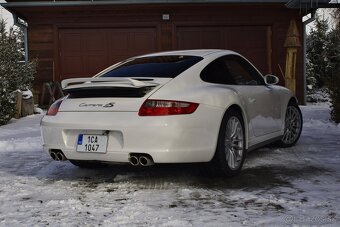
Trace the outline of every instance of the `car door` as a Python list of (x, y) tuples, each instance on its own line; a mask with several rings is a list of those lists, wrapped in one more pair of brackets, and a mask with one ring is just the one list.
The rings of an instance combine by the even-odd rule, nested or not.
[(230, 75), (233, 79), (235, 86), (235, 88), (244, 106), (249, 122), (251, 131), (253, 131), (254, 136), (258, 137), (281, 130), (281, 112), (280, 97), (279, 93), (275, 88), (275, 86), (265, 84), (262, 76), (249, 62), (240, 56), (236, 55), (228, 55), (223, 58), (223, 60), (228, 69)]

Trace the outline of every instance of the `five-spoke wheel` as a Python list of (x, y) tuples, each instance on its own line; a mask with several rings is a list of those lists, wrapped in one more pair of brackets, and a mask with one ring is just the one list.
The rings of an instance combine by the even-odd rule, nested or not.
[(244, 124), (243, 119), (241, 115), (237, 110), (232, 109), (227, 111), (222, 121), (219, 135), (217, 151), (215, 158), (219, 165), (219, 169), (227, 176), (233, 176), (238, 174), (242, 168), (243, 163), (245, 158), (245, 137)]
[(285, 125), (284, 132), (283, 136), (279, 142), (279, 145), (283, 147), (289, 147), (295, 144), (298, 140), (300, 136), (302, 130), (302, 126), (303, 124), (301, 111), (296, 103), (290, 103), (289, 104), (286, 111), (285, 120)]

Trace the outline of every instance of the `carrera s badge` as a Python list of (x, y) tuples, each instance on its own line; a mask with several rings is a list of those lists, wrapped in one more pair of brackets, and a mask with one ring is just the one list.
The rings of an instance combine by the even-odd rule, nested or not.
[(114, 107), (115, 103), (113, 102), (109, 102), (111, 103), (103, 104), (99, 104), (87, 103), (83, 103), (79, 104), (79, 107), (100, 107), (107, 108)]

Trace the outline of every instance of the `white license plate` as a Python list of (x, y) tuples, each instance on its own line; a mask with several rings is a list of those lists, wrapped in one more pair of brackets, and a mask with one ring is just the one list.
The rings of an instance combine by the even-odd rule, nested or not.
[(108, 140), (106, 135), (95, 135), (79, 134), (77, 144), (77, 151), (80, 152), (85, 152), (102, 153), (106, 153), (107, 149), (107, 140)]

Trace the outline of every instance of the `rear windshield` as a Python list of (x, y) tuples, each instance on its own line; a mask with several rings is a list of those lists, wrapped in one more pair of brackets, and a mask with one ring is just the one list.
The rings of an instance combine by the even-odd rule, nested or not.
[(155, 56), (151, 57), (147, 57), (137, 58), (127, 62), (111, 70), (100, 76), (101, 77), (146, 77), (169, 78), (174, 78), (189, 68), (203, 59), (202, 57), (192, 56)]

